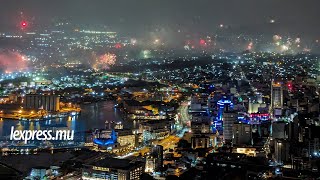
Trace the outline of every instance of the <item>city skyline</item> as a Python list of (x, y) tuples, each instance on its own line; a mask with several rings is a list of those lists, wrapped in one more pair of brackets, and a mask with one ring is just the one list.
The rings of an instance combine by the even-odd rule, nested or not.
[(0, 8), (0, 179), (44, 180), (48, 179), (85, 180), (151, 180), (155, 179), (208, 180), (229, 180), (316, 179), (320, 177), (320, 132), (320, 28), (319, 13), (320, 1), (298, 0), (227, 0), (223, 1), (213, 0), (165, 0), (161, 1), (143, 0), (132, 1), (126, 0), (113, 1), (103, 0), (54, 0), (14, 0), (1, 3)]

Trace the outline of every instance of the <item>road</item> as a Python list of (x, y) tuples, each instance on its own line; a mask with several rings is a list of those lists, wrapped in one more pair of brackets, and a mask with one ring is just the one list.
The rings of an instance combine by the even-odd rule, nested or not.
[(61, 177), (57, 178), (59, 180), (80, 180), (82, 176), (82, 173), (80, 172), (75, 172), (77, 171), (70, 173), (69, 173)]
[(190, 120), (190, 118), (188, 112), (188, 102), (190, 102), (190, 98), (188, 98), (188, 101), (181, 102), (181, 104), (179, 108), (178, 107), (178, 111), (179, 119), (182, 124), (182, 125), (186, 126)]
[[(154, 145), (159, 145), (163, 146), (164, 150), (169, 149), (174, 149), (179, 141), (183, 135), (182, 136), (178, 133), (175, 135), (171, 135), (168, 137), (158, 142), (154, 143)], [(185, 127), (187, 126), (190, 119), (188, 112), (188, 102), (192, 99), (189, 97), (187, 101), (181, 102), (181, 104), (179, 108), (178, 109), (179, 119), (183, 126)], [(136, 152), (131, 155), (133, 155), (137, 156), (140, 154), (144, 155), (145, 154), (149, 152), (150, 152), (151, 148), (149, 147), (143, 147), (143, 148)], [(184, 128), (182, 131), (186, 131)]]
[[(154, 143), (154, 145), (159, 145), (163, 146), (163, 148), (164, 150), (169, 149), (173, 149), (175, 148), (177, 143), (178, 143), (180, 139), (181, 138), (175, 135), (171, 135), (169, 136), (168, 137), (164, 139), (159, 141), (158, 143)], [(139, 156), (140, 154), (145, 155), (145, 154), (150, 152), (151, 148), (149, 147), (143, 147), (143, 148), (133, 154), (135, 156)]]

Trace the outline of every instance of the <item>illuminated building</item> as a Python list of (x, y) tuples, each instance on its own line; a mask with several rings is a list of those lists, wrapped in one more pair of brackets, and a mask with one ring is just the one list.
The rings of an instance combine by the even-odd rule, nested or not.
[(191, 125), (191, 129), (190, 133), (186, 133), (184, 137), (190, 144), (191, 142), (191, 147), (194, 149), (203, 148), (207, 148), (215, 146), (216, 142), (216, 130), (212, 127), (212, 123), (210, 117), (205, 113), (201, 113), (201, 115), (200, 115), (196, 113), (192, 115)]
[(34, 110), (42, 109), (48, 111), (59, 111), (60, 107), (59, 102), (60, 104), (60, 97), (57, 95), (48, 95), (32, 94), (28, 94), (25, 96), (24, 107), (27, 109), (36, 109)]
[(274, 156), (275, 161), (279, 164), (283, 164), (285, 162), (289, 160), (289, 148), (290, 146), (288, 141), (281, 139), (275, 139), (274, 141), (274, 145), (275, 149)]
[(191, 132), (194, 133), (208, 133), (212, 132), (210, 126), (211, 126), (210, 122), (206, 121), (200, 122), (195, 121), (191, 121)]
[(114, 125), (114, 129), (119, 130), (123, 129), (123, 124), (120, 122), (119, 122)]
[(44, 179), (48, 177), (46, 176), (48, 176), (50, 172), (50, 168), (46, 167), (36, 167), (32, 168), (30, 175), (31, 178), (34, 179)]
[(140, 179), (140, 175), (144, 172), (144, 163), (142, 162), (136, 161), (134, 162), (130, 160), (125, 159), (121, 159), (111, 158), (107, 157), (107, 158), (100, 160), (94, 162), (90, 164), (84, 164), (82, 170), (82, 179), (85, 180), (93, 180), (91, 179), (100, 180), (110, 179), (115, 180), (136, 180)]
[(2, 155), (3, 154), (27, 154), (38, 153), (36, 152), (40, 149), (39, 148), (37, 145), (31, 144), (27, 144), (29, 145), (11, 145), (7, 147), (3, 148), (1, 148)]
[(272, 132), (272, 138), (277, 139), (287, 139), (288, 137), (289, 131), (288, 133), (289, 127), (288, 123), (287, 123), (283, 121), (276, 121), (278, 122), (273, 122), (272, 125), (271, 134)]
[(223, 113), (223, 139), (226, 144), (231, 143), (233, 138), (233, 125), (236, 121), (237, 120), (236, 113), (232, 110), (230, 110), (230, 108), (228, 104), (227, 104)]
[(292, 162), (292, 168), (295, 170), (307, 170), (309, 165), (308, 160), (304, 159), (306, 158), (298, 157), (293, 157)]
[(223, 109), (227, 106), (230, 106), (228, 107), (233, 108), (233, 104), (230, 100), (224, 99), (220, 100), (217, 102), (217, 104), (220, 110), (221, 108), (223, 113)]
[(270, 120), (270, 114), (266, 113), (251, 113), (250, 116), (250, 120), (251, 124), (258, 124), (262, 121)]
[(29, 179), (53, 179), (58, 176), (61, 175), (60, 169), (61, 168), (57, 166), (53, 166), (47, 167), (39, 166), (37, 167), (32, 167), (30, 175), (26, 178)]
[(148, 156), (146, 159), (145, 172), (150, 173), (156, 172), (155, 171), (155, 158), (151, 156)]
[[(138, 114), (128, 114), (128, 118), (134, 120), (161, 120), (166, 119), (166, 116), (162, 115), (150, 115), (147, 113), (145, 113), (140, 115)], [(145, 110), (141, 110), (142, 112)]]
[(250, 124), (236, 123), (234, 123), (233, 126), (233, 140), (232, 138), (233, 145), (252, 145), (252, 128)]
[(208, 97), (204, 95), (195, 95), (197, 96), (192, 96), (191, 101), (190, 108), (190, 112), (206, 112), (207, 107), (208, 103), (207, 100), (208, 102)]
[(227, 106), (232, 109), (233, 107), (233, 103), (231, 101), (224, 98), (224, 99), (218, 101), (217, 104), (218, 109), (218, 113), (215, 124), (216, 124), (216, 128), (217, 127), (221, 126), (221, 123), (223, 119), (223, 112), (226, 106)]
[(117, 141), (121, 147), (122, 146), (132, 147), (132, 148), (136, 146), (136, 140), (137, 138), (135, 134), (133, 134), (131, 129), (125, 129), (120, 130), (116, 130), (117, 136)]
[(137, 146), (137, 136), (133, 133), (131, 129), (115, 129), (117, 130), (109, 129), (104, 129), (102, 130), (95, 130), (95, 131), (92, 136), (88, 136), (86, 146), (94, 146), (102, 150), (108, 149), (107, 150), (131, 149)]
[(248, 156), (256, 157), (256, 148), (237, 148), (233, 149), (236, 150), (232, 153), (236, 153), (245, 154)]
[(159, 145), (157, 145), (153, 147), (151, 151), (151, 155), (154, 159), (154, 168), (155, 166), (154, 170), (158, 172), (161, 171), (161, 170), (163, 166), (163, 146)]
[(191, 146), (193, 149), (204, 148), (208, 148), (213, 146), (211, 145), (210, 144), (210, 138), (209, 136), (201, 135), (197, 135), (199, 136), (195, 136), (191, 137)]
[(113, 148), (117, 143), (117, 136), (114, 130), (103, 130), (105, 131), (97, 132), (96, 133), (94, 140), (93, 138), (93, 143), (98, 146), (102, 148)]
[(265, 108), (266, 106), (266, 104), (265, 103), (251, 102), (251, 101), (249, 102), (248, 113), (252, 114), (250, 113), (257, 113), (259, 112), (259, 108)]
[(271, 83), (271, 104), (272, 114), (273, 112), (274, 116), (278, 116), (281, 115), (281, 110), (283, 107), (283, 88), (281, 83), (275, 83), (273, 80)]
[(10, 100), (9, 96), (0, 96), (0, 104), (4, 104), (9, 102)]
[(191, 147), (194, 149), (201, 148), (206, 148), (215, 147), (217, 142), (217, 134), (210, 131), (211, 132), (206, 133), (199, 131), (192, 131), (192, 132), (184, 134), (184, 139), (188, 141), (188, 143), (191, 143)]
[(146, 142), (158, 139), (163, 139), (169, 136), (174, 128), (173, 129), (174, 121), (175, 120), (152, 120), (145, 122), (141, 123), (139, 127), (139, 131), (143, 134), (143, 138), (144, 142)]

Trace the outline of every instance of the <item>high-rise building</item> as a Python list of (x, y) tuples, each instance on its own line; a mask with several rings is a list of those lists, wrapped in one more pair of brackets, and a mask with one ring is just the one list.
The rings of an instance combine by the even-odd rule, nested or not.
[(34, 110), (42, 109), (48, 111), (59, 111), (60, 107), (59, 102), (60, 104), (60, 97), (57, 95), (49, 95), (31, 94), (26, 94), (24, 103), (25, 101), (24, 107), (27, 109), (36, 109)]
[(283, 89), (282, 84), (278, 82), (276, 84), (273, 80), (271, 83), (271, 105), (272, 113), (275, 115), (281, 115), (281, 110), (283, 107)]
[(155, 172), (155, 158), (151, 156), (148, 156), (146, 159), (145, 172), (147, 173), (151, 173)]
[(250, 124), (236, 123), (234, 124), (233, 125), (233, 145), (252, 145), (252, 128)]
[(274, 154), (274, 158), (277, 163), (282, 164), (288, 161), (289, 159), (289, 146), (290, 146), (288, 141), (281, 139), (275, 139), (274, 142), (275, 151)]
[(210, 143), (210, 136), (206, 135), (202, 134), (204, 135), (202, 135), (198, 134), (200, 135), (196, 135), (192, 137), (191, 138), (191, 146), (193, 149), (202, 148), (208, 148), (213, 146)]
[(233, 125), (236, 121), (237, 117), (235, 112), (234, 111), (230, 109), (229, 105), (226, 105), (224, 110), (222, 120), (223, 118), (223, 138), (225, 143), (227, 144), (232, 143), (233, 135)]
[(281, 121), (274, 121), (276, 122), (272, 122), (272, 130), (271, 128), (272, 138), (275, 139), (288, 139), (289, 129), (290, 127), (287, 122)]
[(163, 166), (163, 146), (159, 145), (157, 145), (153, 147), (151, 152), (151, 156), (154, 157), (155, 161), (155, 166), (154, 170), (156, 171), (160, 171)]
[(194, 133), (210, 133), (211, 131), (210, 123), (209, 121), (205, 122), (206, 121), (202, 122), (199, 122), (191, 121), (191, 132)]
[(121, 159), (111, 158), (107, 157), (107, 158), (100, 160), (93, 162), (95, 163), (88, 164), (84, 164), (82, 170), (82, 179), (86, 180), (97, 179), (101, 179), (123, 180), (139, 180), (141, 175), (144, 171), (144, 163), (142, 162), (136, 161), (134, 162), (130, 160), (125, 159)]
[(265, 103), (261, 103), (255, 102), (250, 101), (248, 107), (248, 113), (258, 113), (261, 108), (266, 108), (266, 104)]

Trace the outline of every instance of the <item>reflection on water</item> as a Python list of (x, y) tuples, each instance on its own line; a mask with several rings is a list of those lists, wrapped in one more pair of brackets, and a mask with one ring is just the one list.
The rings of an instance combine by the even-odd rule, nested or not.
[(60, 118), (53, 118), (48, 120), (38, 121), (26, 121), (10, 120), (6, 119), (0, 120), (0, 134), (1, 138), (10, 136), (11, 126), (14, 126), (16, 130), (36, 130), (52, 128), (57, 128), (73, 130), (76, 132), (74, 133), (86, 131), (95, 128), (105, 128), (105, 121), (123, 122), (119, 110), (114, 108), (115, 103), (112, 101), (103, 101), (105, 102), (100, 102), (92, 104), (84, 105), (81, 106), (82, 110), (80, 115), (76, 116), (71, 116)]

